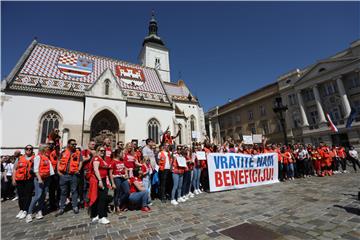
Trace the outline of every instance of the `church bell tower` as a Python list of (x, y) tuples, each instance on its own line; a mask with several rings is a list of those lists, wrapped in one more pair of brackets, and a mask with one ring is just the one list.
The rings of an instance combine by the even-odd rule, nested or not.
[(155, 18), (154, 12), (153, 12), (150, 20), (148, 29), (149, 29), (148, 35), (144, 38), (141, 51), (139, 55), (139, 61), (142, 66), (153, 68), (157, 69), (160, 75), (161, 80), (165, 82), (170, 82), (170, 73), (169, 54), (169, 50), (165, 46), (164, 42), (162, 40), (158, 35), (158, 29), (157, 22)]

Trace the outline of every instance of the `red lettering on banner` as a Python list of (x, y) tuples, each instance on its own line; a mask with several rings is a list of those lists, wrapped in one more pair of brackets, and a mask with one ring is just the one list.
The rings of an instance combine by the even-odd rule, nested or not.
[(266, 176), (267, 172), (268, 169), (263, 169), (263, 175), (261, 177), (261, 181), (265, 181), (266, 180)]
[(258, 170), (256, 169), (255, 168), (252, 172), (252, 176), (253, 182), (257, 182), (257, 179), (255, 173), (256, 175)]
[(223, 185), (222, 176), (221, 172), (215, 172), (215, 183), (216, 187), (221, 187)]
[(249, 175), (248, 174), (249, 170), (245, 169), (247, 170), (244, 170), (245, 180), (245, 184), (249, 183), (248, 182), (248, 179)]
[(258, 174), (257, 179), (260, 183), (261, 179), (260, 177), (261, 171), (261, 169), (258, 169)]
[(239, 182), (240, 184), (244, 184), (243, 180), (244, 176), (243, 174), (243, 170), (239, 170)]
[(225, 171), (223, 172), (224, 182), (225, 187), (226, 186), (230, 186), (231, 185), (229, 181), (230, 180), (229, 171)]
[(231, 182), (233, 186), (236, 185), (238, 185), (238, 172), (239, 171), (235, 170), (230, 172), (231, 176)]

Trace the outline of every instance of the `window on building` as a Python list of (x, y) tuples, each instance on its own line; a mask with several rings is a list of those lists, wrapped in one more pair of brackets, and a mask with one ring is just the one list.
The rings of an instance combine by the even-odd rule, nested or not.
[(310, 117), (309, 121), (310, 119), (309, 123), (313, 125), (318, 123), (318, 114), (317, 110), (314, 110), (309, 112)]
[(249, 113), (248, 114), (249, 120), (253, 120), (254, 118), (253, 111), (251, 110), (247, 112)]
[(266, 121), (262, 122), (262, 126), (263, 134), (265, 134), (265, 135), (269, 134), (269, 130), (268, 123), (269, 122)]
[(355, 108), (357, 115), (358, 116), (360, 116), (360, 100), (355, 100), (353, 103), (353, 107)]
[(360, 78), (356, 76), (354, 76), (351, 80), (351, 88), (355, 88), (360, 87)]
[(60, 119), (59, 115), (56, 112), (52, 111), (48, 111), (41, 119), (41, 132), (40, 137), (41, 135), (40, 143), (45, 143), (47, 138), (51, 132), (54, 128), (59, 128)]
[(181, 124), (178, 125), (179, 129), (179, 133), (178, 138), (179, 144), (182, 144), (182, 129)]
[(158, 69), (160, 68), (160, 58), (155, 58), (155, 68)]
[(293, 124), (294, 128), (297, 128), (301, 126), (300, 124), (301, 124), (300, 116), (298, 112), (293, 112), (292, 114)]
[(315, 99), (313, 89), (306, 89), (302, 92), (304, 93), (303, 96), (305, 101), (310, 101)]
[(337, 122), (337, 121), (341, 120), (341, 114), (340, 109), (339, 107), (336, 107), (332, 108), (329, 114), (331, 118), (331, 119), (333, 122)]
[(249, 124), (249, 128), (252, 134), (256, 134), (256, 129), (255, 124)]
[(110, 81), (109, 79), (106, 79), (104, 83), (105, 85), (105, 95), (109, 95)]
[(190, 126), (192, 138), (193, 141), (197, 140), (196, 139), (194, 135), (194, 134), (196, 130), (195, 125), (195, 118), (193, 115), (190, 120)]
[(323, 87), (325, 96), (328, 96), (333, 94), (337, 91), (336, 90), (335, 82), (328, 82), (324, 84)]
[(159, 142), (159, 132), (160, 126), (159, 122), (155, 119), (151, 119), (148, 123), (148, 137), (152, 139), (158, 144)]
[(262, 104), (260, 107), (260, 114), (261, 116), (265, 116), (266, 114), (266, 110), (264, 106)]
[(290, 94), (289, 96), (288, 94), (288, 99), (289, 105), (293, 105), (297, 104), (297, 99), (295, 94)]
[(238, 124), (241, 122), (240, 113), (237, 113), (235, 117), (237, 125)]

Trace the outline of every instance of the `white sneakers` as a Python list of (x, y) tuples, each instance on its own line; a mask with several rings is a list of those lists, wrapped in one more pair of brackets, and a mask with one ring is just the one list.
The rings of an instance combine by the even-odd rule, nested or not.
[(35, 217), (37, 219), (42, 219), (43, 218), (42, 211), (38, 211)]
[(189, 192), (188, 196), (189, 198), (193, 198), (195, 195), (191, 192)]
[(111, 222), (105, 217), (102, 218), (97, 221), (102, 224), (107, 224)]
[(195, 195), (197, 195), (201, 193), (202, 192), (198, 189), (195, 189), (194, 192)]
[(178, 203), (176, 200), (171, 200), (171, 204), (175, 206), (179, 204)]
[(23, 219), (27, 216), (27, 212), (26, 211), (22, 211), (22, 213), (19, 217), (19, 219)]
[(99, 216), (95, 216), (97, 217), (92, 218), (91, 222), (93, 223), (97, 222), (103, 224), (108, 224), (111, 222), (105, 217), (104, 217), (100, 219), (99, 220)]
[(22, 216), (23, 212), (21, 209), (18, 214), (17, 213), (16, 218), (20, 218), (18, 217)]
[(31, 214), (27, 214), (26, 219), (26, 223), (28, 223), (32, 222), (32, 218)]
[(186, 201), (181, 197), (180, 198), (179, 197), (177, 201), (179, 202), (177, 203), (182, 203)]
[(92, 219), (91, 221), (94, 222), (92, 223), (99, 221), (99, 217), (97, 216), (93, 218)]

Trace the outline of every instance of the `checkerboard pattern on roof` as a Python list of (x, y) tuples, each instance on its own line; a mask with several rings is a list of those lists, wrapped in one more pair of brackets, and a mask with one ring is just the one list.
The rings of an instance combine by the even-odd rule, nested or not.
[[(120, 86), (124, 89), (161, 94), (166, 94), (159, 79), (154, 69), (144, 68), (140, 66), (134, 65), (111, 59), (66, 50), (41, 44), (38, 44), (32, 52), (20, 72), (20, 74), (51, 78), (61, 80), (72, 81), (78, 83), (87, 83), (91, 84), (108, 68), (115, 73), (115, 66), (118, 65), (129, 66), (143, 70), (145, 78), (145, 83), (140, 86), (133, 86), (125, 83), (118, 79)], [(64, 74), (58, 69), (57, 65), (59, 61), (64, 59), (64, 56), (76, 56), (91, 60), (94, 62), (93, 72), (87, 76), (78, 78), (69, 76)], [(67, 61), (71, 61), (70, 57)]]

